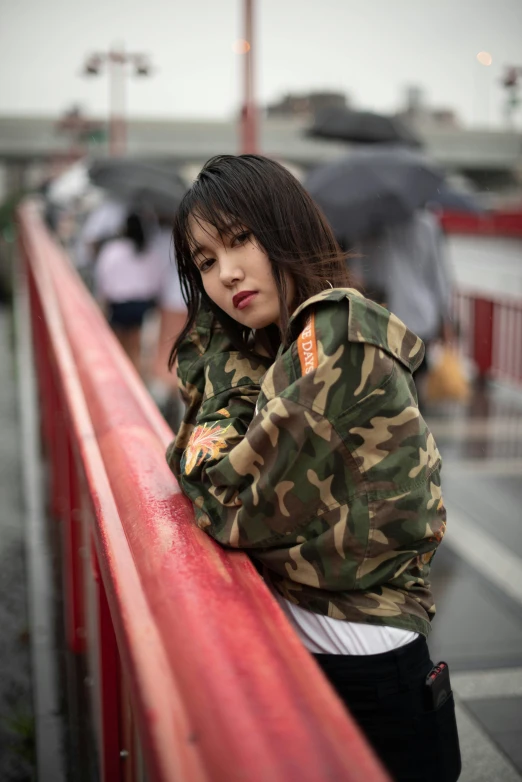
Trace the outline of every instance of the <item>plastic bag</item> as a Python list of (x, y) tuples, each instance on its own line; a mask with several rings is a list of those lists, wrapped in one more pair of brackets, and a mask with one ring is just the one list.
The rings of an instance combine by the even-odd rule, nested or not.
[(450, 345), (443, 345), (433, 358), (433, 362), (427, 373), (424, 390), (426, 401), (431, 402), (459, 401), (464, 402), (470, 397), (470, 385), (465, 372), (462, 360), (455, 348)]

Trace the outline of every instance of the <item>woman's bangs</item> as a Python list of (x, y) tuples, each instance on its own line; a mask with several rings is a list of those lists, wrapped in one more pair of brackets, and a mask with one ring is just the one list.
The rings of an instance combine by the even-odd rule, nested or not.
[(197, 243), (194, 236), (193, 227), (195, 222), (203, 231), (207, 231), (205, 224), (212, 226), (223, 241), (229, 234), (232, 228), (237, 225), (243, 225), (244, 221), (235, 213), (233, 202), (222, 194), (209, 192), (210, 188), (205, 188), (206, 192), (193, 192), (184, 204), (183, 215), (180, 215), (180, 226), (185, 238), (187, 248), (192, 256)]

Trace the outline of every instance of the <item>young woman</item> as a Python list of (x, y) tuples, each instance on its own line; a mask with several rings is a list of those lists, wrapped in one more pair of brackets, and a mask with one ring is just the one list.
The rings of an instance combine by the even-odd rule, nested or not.
[(440, 454), (419, 410), (412, 373), (423, 358), (423, 344), (398, 318), (349, 287), (345, 261), (328, 225), (299, 183), (281, 166), (260, 156), (218, 156), (207, 163), (180, 206), (174, 228), (176, 255), (188, 311), (188, 322), (172, 350), (187, 405), (185, 419), (166, 456), (184, 492), (193, 501), (198, 525), (224, 546), (244, 549), (258, 565), (284, 612), (396, 780), (456, 780), (461, 769), (452, 697), (436, 712), (425, 703), (425, 680), (432, 667), (426, 642), (434, 607), (428, 579), (431, 560), (445, 530), (445, 514), (440, 485)]
[(138, 214), (132, 213), (127, 216), (122, 236), (106, 242), (102, 248), (96, 261), (94, 276), (96, 293), (103, 302), (109, 322), (124, 349), (137, 369), (141, 369), (141, 331), (145, 315), (156, 306), (156, 301), (162, 289), (168, 263), (168, 257), (163, 258), (155, 249), (148, 247), (142, 221)]

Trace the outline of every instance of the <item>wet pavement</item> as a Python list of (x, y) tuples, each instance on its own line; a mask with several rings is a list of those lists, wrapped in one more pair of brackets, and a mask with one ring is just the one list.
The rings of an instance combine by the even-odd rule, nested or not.
[(29, 625), (27, 610), (26, 566), (24, 536), (24, 511), (22, 491), (20, 432), (17, 404), (17, 395), (13, 348), (13, 322), (10, 309), (0, 306), (0, 429), (2, 433), (0, 440), (0, 694), (0, 781), (5, 782), (28, 782), (34, 778), (34, 721), (30, 664)]
[(453, 688), (456, 695), (463, 756), (462, 782), (522, 780), (522, 400), (521, 396), (492, 385), (488, 390), (477, 393), (468, 405), (425, 412), (443, 457), (443, 492), (448, 513), (448, 526), (444, 542), (433, 563), (432, 576), (437, 612), (429, 642), (432, 658), (446, 660), (450, 666)]

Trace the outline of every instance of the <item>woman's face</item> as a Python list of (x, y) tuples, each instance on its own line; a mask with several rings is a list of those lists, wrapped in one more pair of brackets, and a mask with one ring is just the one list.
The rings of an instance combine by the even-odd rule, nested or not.
[[(272, 324), (279, 324), (280, 310), (278, 293), (268, 256), (250, 232), (241, 225), (231, 226), (227, 235), (222, 238), (213, 225), (204, 221), (199, 222), (192, 217), (190, 227), (194, 241), (193, 259), (200, 272), (204, 290), (212, 301), (237, 322), (249, 328), (256, 329), (264, 328)], [(288, 275), (287, 280), (288, 307), (290, 307), (295, 293), (295, 287), (292, 279)]]

